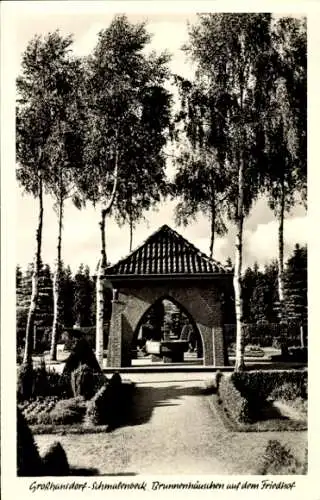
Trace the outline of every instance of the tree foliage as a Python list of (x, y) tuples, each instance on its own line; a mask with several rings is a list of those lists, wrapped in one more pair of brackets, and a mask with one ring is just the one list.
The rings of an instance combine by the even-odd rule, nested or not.
[(94, 203), (107, 201), (112, 192), (114, 181), (114, 161), (117, 150), (119, 167), (118, 182), (112, 211), (118, 222), (123, 223), (128, 221), (129, 216), (135, 220), (141, 218), (142, 212), (160, 199), (160, 194), (165, 191), (164, 173), (165, 163), (163, 148), (166, 142), (170, 120), (170, 96), (163, 85), (168, 75), (167, 63), (169, 58), (166, 54), (145, 56), (144, 50), (150, 39), (144, 24), (131, 24), (125, 16), (116, 16), (108, 28), (99, 33), (98, 42), (91, 56), (87, 57), (86, 66), (87, 116), (84, 155), (86, 169), (79, 183), (88, 200)]
[(106, 245), (106, 217), (113, 215), (119, 223), (130, 222), (131, 226), (142, 216), (144, 210), (160, 200), (160, 195), (166, 191), (165, 174), (165, 160), (163, 149), (166, 142), (170, 123), (170, 96), (164, 85), (168, 75), (168, 54), (154, 54), (146, 55), (146, 47), (151, 39), (144, 23), (131, 24), (125, 16), (115, 16), (109, 27), (99, 33), (98, 42), (93, 52), (85, 61), (85, 87), (86, 117), (84, 129), (84, 145), (83, 156), (85, 168), (77, 184), (85, 199), (101, 206), (100, 216), (101, 257), (98, 266), (96, 284), (96, 325), (96, 351), (100, 364), (103, 360), (103, 328), (105, 303), (105, 296), (103, 283), (105, 270), (107, 264)]
[(82, 263), (79, 268), (74, 277), (74, 281), (73, 288), (74, 292), (73, 311), (73, 316), (76, 323), (81, 326), (90, 326), (93, 324), (92, 311), (92, 305), (94, 298), (94, 284), (90, 274), (89, 268)]
[[(263, 119), (268, 108), (267, 101), (269, 80), (268, 73), (271, 40), (270, 31), (272, 17), (268, 14), (199, 14), (198, 23), (191, 27), (189, 33), (189, 43), (185, 50), (197, 64), (196, 77), (205, 93), (204, 107), (210, 118), (206, 132), (209, 136), (211, 145), (215, 148), (220, 165), (224, 165), (229, 170), (227, 196), (229, 218), (235, 222), (237, 228), (234, 278), (237, 337), (236, 370), (242, 369), (244, 364), (243, 311), (242, 286), (242, 254), (243, 222), (261, 188), (262, 180), (261, 172), (266, 161), (264, 152), (265, 138), (263, 126)], [(199, 128), (199, 133), (203, 134), (203, 128)]]
[(285, 216), (295, 204), (299, 194), (302, 201), (306, 204), (307, 196), (307, 46), (306, 19), (280, 18), (274, 24), (272, 35), (272, 45), (274, 64), (270, 71), (270, 79), (272, 83), (269, 96), (269, 110), (265, 124), (266, 132), (266, 149), (268, 161), (265, 179), (265, 186), (269, 199), (269, 205), (273, 210), (279, 222), (278, 239), (279, 254), (278, 263), (279, 312), (281, 317), (285, 321), (284, 292), (284, 220)]
[[(35, 323), (39, 326), (44, 326), (48, 327), (52, 325), (53, 310), (52, 277), (50, 267), (47, 263), (41, 266), (39, 278), (39, 298), (35, 314)], [(17, 321), (17, 328), (26, 328), (29, 306), (30, 308), (30, 302), (32, 283), (31, 285), (34, 264), (30, 263), (24, 271), (20, 269), (19, 273), (20, 279), (16, 291)]]
[(278, 215), (281, 207), (282, 189), (284, 190), (284, 210), (288, 212), (297, 200), (295, 196), (298, 192), (305, 202), (307, 195), (306, 189), (307, 171), (307, 47), (306, 20), (294, 18), (281, 18), (274, 22), (274, 28), (272, 32), (272, 44), (274, 64), (270, 72), (270, 78), (272, 82), (270, 89), (269, 111), (266, 122), (266, 150), (268, 154), (268, 169), (266, 179), (266, 186), (268, 190), (270, 206)]
[[(33, 327), (35, 310), (37, 306), (39, 286), (38, 280), (41, 267), (41, 254), (43, 215), (43, 193), (45, 189), (50, 194), (59, 192), (59, 200), (65, 195), (61, 192), (65, 187), (62, 177), (61, 165), (65, 163), (61, 153), (73, 150), (73, 163), (79, 156), (78, 148), (70, 145), (70, 131), (66, 125), (68, 116), (71, 93), (75, 94), (75, 67), (80, 66), (69, 58), (72, 37), (63, 37), (56, 31), (44, 37), (36, 36), (29, 42), (22, 56), (22, 71), (17, 80), (16, 138), (17, 176), (18, 181), (25, 191), (39, 198), (39, 212), (36, 233), (36, 241), (35, 264), (33, 270), (32, 289), (26, 336), (25, 362), (31, 359), (31, 334)], [(63, 208), (59, 204), (61, 216)], [(62, 143), (69, 146), (62, 148)]]
[(285, 267), (284, 285), (285, 295), (286, 314), (288, 321), (293, 321), (301, 323), (305, 325), (308, 323), (308, 300), (307, 267), (307, 246), (302, 247), (296, 244), (293, 254), (288, 260)]
[(225, 214), (227, 211), (225, 190), (227, 186), (227, 181), (226, 173), (221, 167), (219, 163), (209, 151), (192, 152), (186, 148), (179, 156), (177, 160), (178, 168), (174, 178), (173, 187), (174, 197), (178, 196), (180, 200), (176, 206), (175, 213), (177, 223), (185, 226), (195, 219), (199, 212), (202, 213), (210, 219), (210, 257), (213, 257), (214, 241), (216, 235), (224, 235), (227, 231), (227, 227), (225, 221)]

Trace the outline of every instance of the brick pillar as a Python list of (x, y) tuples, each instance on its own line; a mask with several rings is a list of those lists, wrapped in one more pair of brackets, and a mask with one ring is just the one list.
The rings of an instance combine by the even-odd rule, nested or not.
[(221, 326), (216, 326), (212, 329), (213, 345), (213, 362), (214, 366), (224, 366), (225, 364), (225, 355), (224, 342), (223, 327)]
[(214, 364), (213, 353), (213, 331), (208, 326), (200, 325), (202, 324), (197, 324), (199, 330), (201, 334), (203, 345), (203, 362), (204, 366), (211, 366)]
[(113, 300), (112, 305), (112, 313), (111, 317), (109, 334), (108, 347), (107, 363), (107, 367), (113, 367), (117, 368), (121, 367), (122, 343), (122, 304), (117, 300)]

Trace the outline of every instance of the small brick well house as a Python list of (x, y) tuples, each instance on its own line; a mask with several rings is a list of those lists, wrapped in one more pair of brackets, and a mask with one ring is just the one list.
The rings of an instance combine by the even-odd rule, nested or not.
[(204, 366), (223, 366), (227, 364), (227, 358), (223, 330), (223, 311), (222, 304), (223, 298), (232, 285), (232, 274), (229, 269), (207, 256), (179, 234), (168, 226), (164, 224), (140, 246), (126, 257), (107, 269), (106, 274), (109, 286), (113, 288), (112, 312), (109, 333), (107, 363), (107, 367), (131, 367), (131, 352), (142, 318), (151, 306), (157, 301), (166, 299), (171, 301), (187, 314), (197, 329), (202, 341), (203, 362)]

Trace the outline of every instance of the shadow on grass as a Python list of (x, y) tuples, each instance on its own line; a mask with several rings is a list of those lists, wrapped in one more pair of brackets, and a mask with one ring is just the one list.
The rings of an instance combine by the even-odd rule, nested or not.
[(289, 420), (288, 416), (282, 414), (280, 410), (276, 407), (275, 407), (271, 401), (267, 401), (262, 408), (260, 408), (258, 412), (257, 419), (255, 419), (261, 421), (274, 420)]
[(198, 397), (204, 394), (205, 390), (200, 387), (185, 387), (168, 385), (159, 387), (153, 386), (136, 386), (132, 400), (132, 404), (128, 415), (127, 416), (125, 425), (133, 426), (137, 425), (141, 425), (147, 422), (151, 419), (154, 409), (157, 407), (178, 406), (183, 404), (183, 397), (188, 396), (194, 396)]

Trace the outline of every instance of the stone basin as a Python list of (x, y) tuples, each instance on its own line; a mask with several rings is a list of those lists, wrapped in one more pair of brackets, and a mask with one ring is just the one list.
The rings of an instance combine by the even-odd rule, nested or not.
[(148, 354), (154, 355), (158, 357), (163, 357), (163, 361), (166, 363), (179, 362), (183, 362), (184, 354), (188, 349), (188, 341), (180, 340), (164, 340), (160, 341), (146, 341), (146, 350)]

